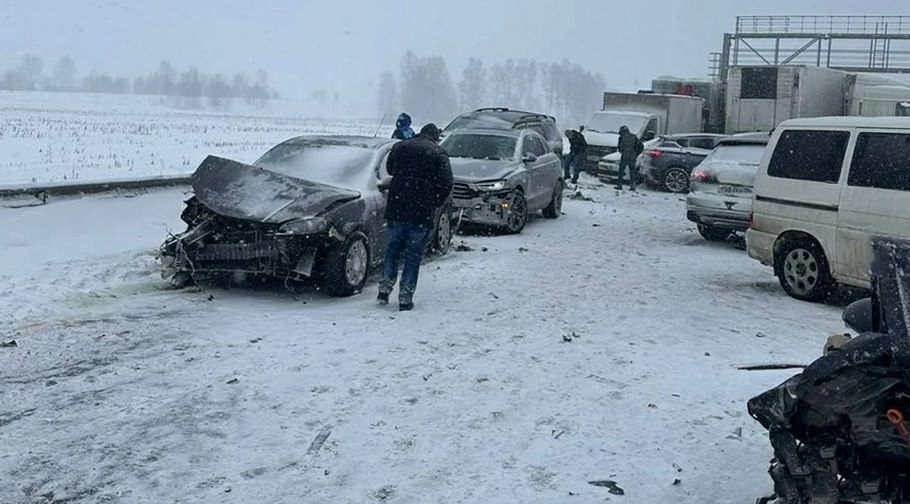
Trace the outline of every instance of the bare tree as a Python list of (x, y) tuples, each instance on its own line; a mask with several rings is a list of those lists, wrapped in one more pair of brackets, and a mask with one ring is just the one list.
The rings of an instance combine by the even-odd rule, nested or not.
[(392, 73), (387, 71), (381, 73), (377, 90), (377, 104), (379, 112), (386, 115), (394, 116), (398, 107), (398, 85)]
[(72, 58), (68, 54), (59, 60), (55, 67), (52, 80), (52, 86), (54, 91), (73, 91), (76, 87), (76, 67)]
[(461, 96), (461, 106), (463, 109), (474, 110), (484, 105), (486, 97), (487, 75), (482, 60), (471, 57), (462, 73), (462, 79), (459, 85)]
[(408, 51), (402, 59), (400, 80), (401, 90), (401, 100), (403, 108), (417, 120), (421, 122), (438, 121), (446, 120), (454, 115), (457, 109), (457, 95), (444, 59), (438, 56), (420, 58)]

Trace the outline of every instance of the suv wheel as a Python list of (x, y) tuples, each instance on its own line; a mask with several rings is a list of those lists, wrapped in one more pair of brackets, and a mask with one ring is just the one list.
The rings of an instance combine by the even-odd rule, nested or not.
[(557, 181), (558, 185), (554, 189), (551, 201), (547, 207), (543, 209), (543, 215), (549, 219), (557, 219), (561, 214), (563, 199), (562, 181)]
[(776, 269), (781, 286), (790, 296), (800, 300), (816, 302), (823, 300), (828, 297), (835, 283), (831, 276), (825, 255), (820, 246), (814, 240), (803, 238), (786, 240), (781, 246), (776, 257)]
[(698, 224), (697, 229), (700, 235), (708, 241), (717, 242), (723, 242), (733, 233), (729, 229), (717, 228), (700, 224)]
[(519, 191), (514, 191), (508, 199), (509, 205), (509, 214), (505, 226), (508, 233), (513, 234), (517, 234), (521, 232), (525, 226), (528, 216), (528, 209), (526, 200), (524, 194)]
[(689, 174), (684, 169), (676, 167), (672, 167), (665, 172), (663, 178), (663, 189), (669, 192), (676, 193), (685, 193), (689, 191)]

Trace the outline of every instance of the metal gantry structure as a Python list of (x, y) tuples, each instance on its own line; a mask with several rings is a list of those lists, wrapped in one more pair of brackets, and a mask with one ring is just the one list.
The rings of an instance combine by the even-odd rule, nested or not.
[(910, 16), (855, 16), (737, 16), (735, 33), (725, 33), (722, 53), (711, 53), (710, 76), (725, 81), (730, 66), (757, 66), (802, 65), (832, 68), (855, 72), (910, 73)]

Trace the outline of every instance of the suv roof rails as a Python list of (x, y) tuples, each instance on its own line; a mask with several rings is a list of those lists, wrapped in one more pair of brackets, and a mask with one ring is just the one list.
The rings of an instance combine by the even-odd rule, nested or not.
[(474, 110), (473, 112), (490, 111), (500, 111), (505, 112), (512, 111), (508, 108), (502, 107), (487, 107), (483, 108), (479, 108)]

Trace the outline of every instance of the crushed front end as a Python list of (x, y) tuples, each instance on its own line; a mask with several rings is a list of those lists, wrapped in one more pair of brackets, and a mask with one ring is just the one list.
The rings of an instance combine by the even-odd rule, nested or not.
[(513, 189), (509, 187), (505, 181), (467, 183), (455, 181), (453, 189), (453, 205), (456, 211), (461, 213), (461, 219), (468, 222), (485, 225), (502, 226), (507, 224), (511, 211), (511, 194)]
[(184, 233), (169, 236), (159, 249), (163, 278), (172, 278), (178, 284), (201, 275), (223, 273), (240, 273), (275, 277), (283, 279), (302, 280), (312, 277), (318, 252), (335, 232), (324, 218), (303, 219), (283, 224), (264, 223), (223, 216), (215, 213), (194, 197), (186, 201), (186, 207), (180, 218), (189, 225)]
[(874, 289), (866, 318), (872, 330), (837, 345), (826, 345), (826, 353), (786, 382), (749, 400), (749, 414), (767, 429), (774, 454), (769, 471), (774, 484), (774, 495), (758, 499), (758, 503), (801, 504), (831, 504), (877, 502), (910, 503), (910, 332), (910, 243), (893, 240), (876, 239), (873, 246), (875, 253), (872, 271)]

